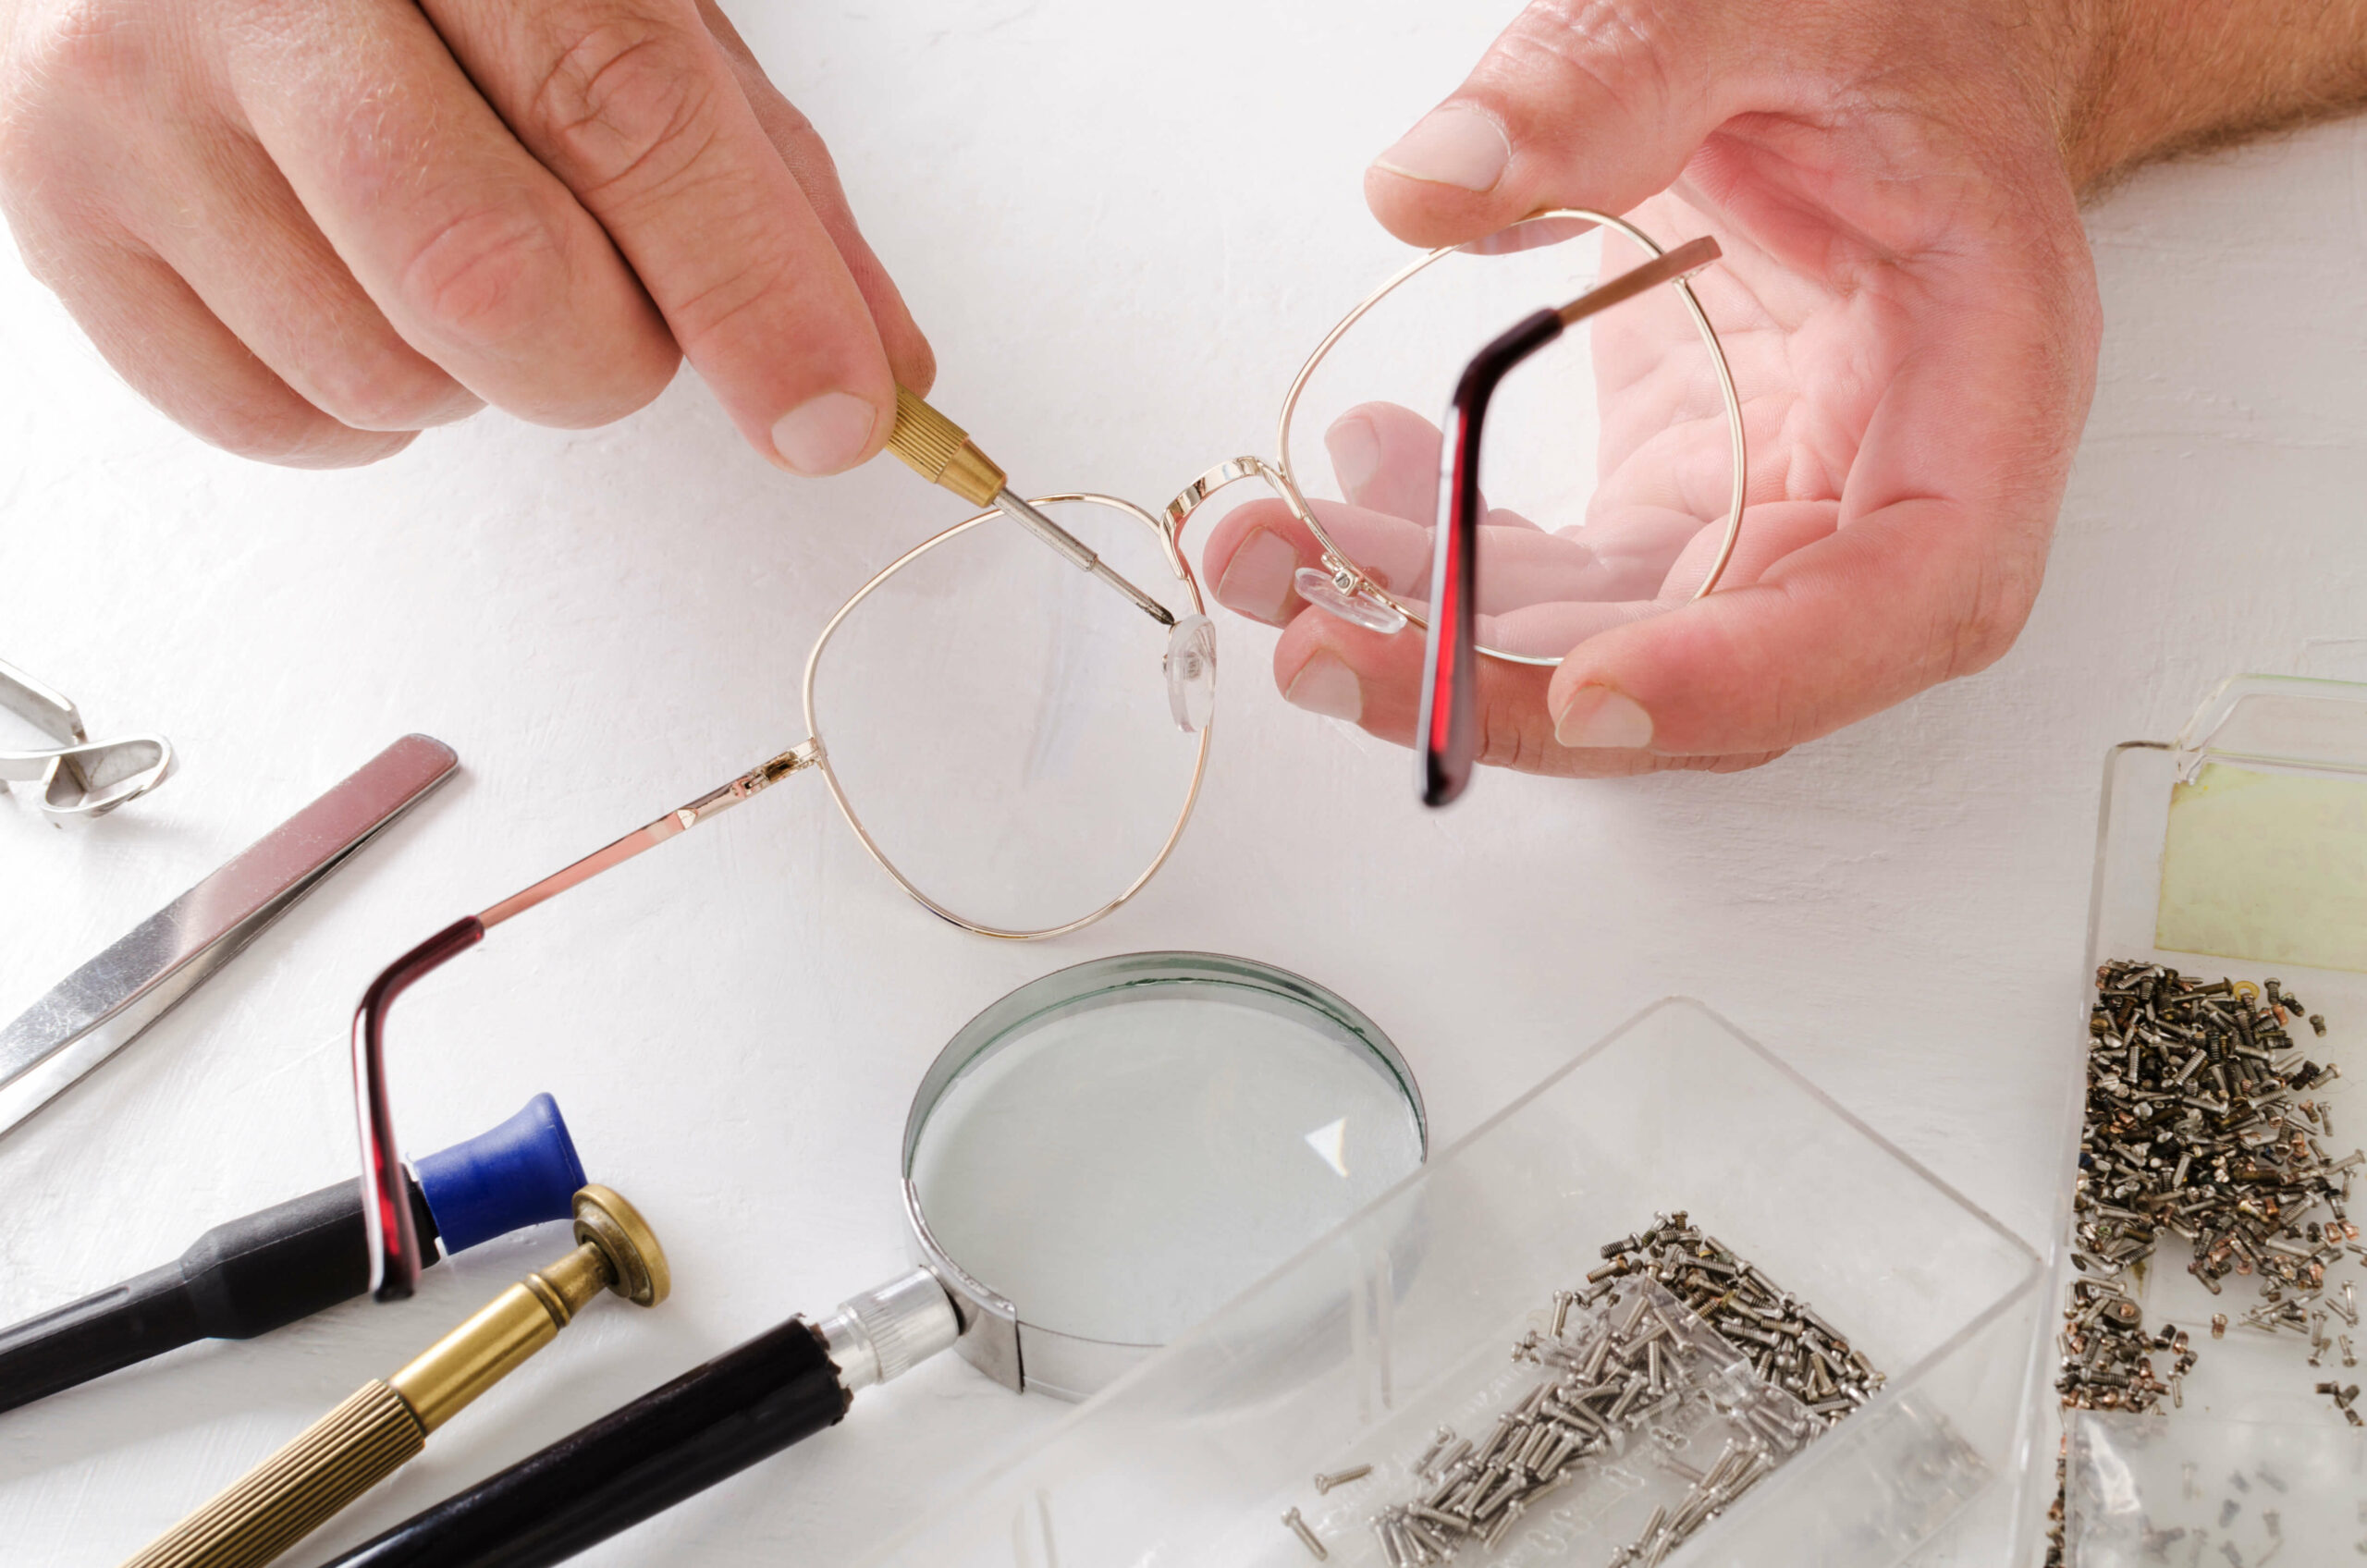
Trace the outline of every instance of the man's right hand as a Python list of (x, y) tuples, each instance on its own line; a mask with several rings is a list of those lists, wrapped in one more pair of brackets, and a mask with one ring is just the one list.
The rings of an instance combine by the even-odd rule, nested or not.
[(23, 256), (134, 387), (188, 429), (234, 452), (299, 467), (363, 464), (488, 402), (537, 423), (574, 427), (606, 423), (652, 400), (687, 356), (758, 451), (792, 472), (834, 473), (874, 456), (891, 427), (897, 380), (925, 391), (934, 374), (929, 348), (856, 227), (825, 147), (707, 0), (0, 0), (0, 200)]

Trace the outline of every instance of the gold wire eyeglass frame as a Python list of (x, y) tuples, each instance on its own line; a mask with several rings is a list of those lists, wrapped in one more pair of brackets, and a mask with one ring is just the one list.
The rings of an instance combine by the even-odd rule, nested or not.
[[(920, 543), (865, 582), (825, 625), (807, 659), (801, 689), (809, 738), (732, 780), (485, 911), (480, 918), (487, 928), (705, 820), (804, 767), (818, 766), (841, 813), (870, 856), (915, 900), (948, 922), (974, 934), (1005, 939), (1035, 939), (1064, 935), (1094, 923), (1131, 900), (1167, 862), (1189, 820), (1204, 778), (1214, 721), (1201, 727), (1193, 776), (1175, 822), (1150, 864), (1106, 904), (1057, 926), (1019, 931), (975, 921), (937, 900), (889, 858), (864, 822), (833, 768), (815, 713), (815, 683), (822, 655), (848, 617), (903, 568), (1002, 513), (987, 509)], [(1210, 494), (1240, 479), (1262, 478), (1326, 549), (1325, 566), (1341, 590), (1403, 618), (1401, 624), (1428, 630), (1419, 605), (1399, 598), (1367, 577), (1327, 530), (1304, 494), (1289, 460), (1291, 427), (1309, 381), (1341, 338), (1387, 297), (1440, 261), (1474, 247), (1443, 247), (1413, 260), (1367, 295), (1327, 333), (1290, 383), (1277, 423), (1277, 458), (1238, 457), (1209, 470), (1179, 493), (1159, 518), (1121, 498), (1084, 491), (1041, 496), (1039, 504), (1085, 503), (1115, 509), (1151, 530), (1197, 615), (1206, 613), (1201, 589), (1182, 545), (1183, 529)], [(1747, 455), (1740, 403), (1723, 350), (1688, 281), (1672, 282), (1710, 353), (1726, 415), (1733, 458), (1730, 499), (1721, 545), (1693, 600), (1714, 591), (1735, 550), (1747, 486)], [(1655, 259), (1666, 251), (1650, 237), (1615, 214), (1566, 207), (1535, 214), (1513, 227), (1559, 220), (1617, 232)], [(1483, 647), (1480, 653), (1513, 663), (1551, 667), (1562, 661)], [(1581, 227), (1551, 243), (1562, 243), (1586, 231)]]
[[(921, 542), (868, 580), (827, 622), (808, 655), (801, 689), (809, 737), (764, 764), (492, 907), (478, 917), (487, 929), (711, 817), (805, 767), (818, 767), (841, 813), (872, 859), (922, 906), (966, 932), (1003, 939), (1039, 939), (1071, 933), (1104, 917), (1140, 892), (1171, 855), (1196, 802), (1206, 770), (1214, 721), (1201, 726), (1192, 777), (1176, 820), (1151, 863), (1108, 903), (1057, 926), (1021, 930), (974, 921), (933, 898), (889, 857), (862, 818), (832, 767), (815, 712), (815, 685), (822, 654), (848, 617), (905, 567), (980, 525), (1006, 515), (990, 508)], [(1440, 248), (1412, 261), (1370, 292), (1324, 336), (1291, 382), (1277, 423), (1277, 458), (1239, 457), (1210, 469), (1178, 494), (1158, 518), (1124, 499), (1084, 491), (1041, 496), (1036, 505), (1084, 503), (1115, 509), (1154, 532), (1171, 570), (1190, 597), (1195, 614), (1205, 614), (1205, 599), (1181, 543), (1184, 526), (1212, 493), (1251, 476), (1265, 481), (1325, 549), (1324, 566), (1342, 593), (1384, 609), (1405, 626), (1428, 630), (1419, 603), (1400, 598), (1367, 576), (1328, 531), (1294, 474), (1289, 457), (1292, 424), (1311, 378), (1342, 338), (1392, 293), (1450, 255), (1490, 249), (1490, 240), (1474, 246)], [(1748, 480), (1741, 404), (1723, 347), (1688, 281), (1672, 282), (1711, 355), (1724, 408), (1731, 446), (1731, 490), (1723, 539), (1710, 570), (1690, 597), (1696, 600), (1715, 590), (1735, 550)], [(1578, 207), (1535, 213), (1502, 234), (1534, 224), (1562, 221), (1580, 226), (1547, 244), (1565, 243), (1591, 227), (1617, 232), (1654, 259), (1666, 251), (1637, 227), (1613, 214)], [(1551, 667), (1562, 660), (1482, 647), (1479, 653), (1512, 663)]]
[[(1481, 246), (1436, 250), (1398, 271), (1331, 330), (1291, 384), (1278, 425), (1281, 456), (1270, 463), (1250, 456), (1220, 464), (1192, 483), (1157, 517), (1119, 497), (1073, 491), (1025, 502), (1008, 490), (1003, 473), (942, 416), (908, 392), (900, 391), (898, 430), (890, 447), (928, 479), (991, 508), (923, 541), (869, 579), (825, 624), (809, 655), (801, 687), (809, 736), (769, 760), (475, 914), (464, 916), (396, 960), (366, 989), (353, 1017), (352, 1047), (374, 1292), (384, 1301), (411, 1294), (421, 1267), (385, 1074), (385, 1026), (394, 1000), (411, 985), (482, 941), (490, 929), (701, 824), (803, 769), (819, 768), (839, 808), (868, 854), (914, 900), (944, 920), (975, 935), (1017, 941), (1060, 936), (1097, 922), (1140, 892), (1171, 856), (1197, 802), (1213, 735), (1213, 712), (1198, 724), (1192, 776), (1174, 822), (1149, 864), (1109, 901), (1056, 927), (1020, 930), (976, 922), (938, 901), (890, 859), (863, 820), (831, 764), (816, 718), (815, 692), (821, 656), (850, 616), (903, 569), (993, 519), (1014, 519), (1073, 565), (1098, 575), (1171, 631), (1171, 658), (1188, 628), (1036, 508), (1041, 505), (1077, 503), (1110, 508), (1151, 530), (1204, 631), (1205, 602), (1181, 543), (1184, 527), (1210, 493), (1241, 478), (1262, 477), (1326, 549), (1326, 566), (1339, 589), (1427, 630), (1416, 608), (1392, 597), (1353, 564), (1304, 496), (1288, 460), (1290, 426), (1309, 379), (1344, 334), (1392, 291), (1458, 249), (1486, 249)], [(1735, 550), (1746, 485), (1741, 410), (1723, 350), (1689, 285), (1674, 281), (1716, 365), (1733, 442), (1733, 491), (1722, 547), (1696, 598), (1714, 589)], [(1621, 233), (1655, 259), (1665, 253), (1656, 242), (1616, 216), (1583, 209), (1559, 209), (1523, 221), (1567, 219)], [(1559, 663), (1482, 648), (1484, 654), (1526, 664)], [(1210, 662), (1213, 683), (1214, 643), (1197, 644)]]

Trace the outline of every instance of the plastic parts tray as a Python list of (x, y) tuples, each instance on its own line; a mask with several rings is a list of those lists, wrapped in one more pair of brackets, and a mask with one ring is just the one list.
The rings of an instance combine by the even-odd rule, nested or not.
[[(2115, 749), (2106, 766), (2088, 954), (2090, 968), (2114, 959), (2157, 962), (2204, 980), (2277, 978), (2329, 1023), (2324, 1039), (2299, 1024), (2293, 1040), (2314, 1060), (2340, 1065), (2343, 1077), (2310, 1092), (2335, 1114), (2328, 1152), (2340, 1157), (2367, 1136), (2367, 685), (2246, 676), (2222, 685), (2173, 742), (2132, 742)], [(2184, 1568), (2187, 1563), (2312, 1564), (2358, 1561), (2367, 1540), (2367, 1442), (2314, 1388), (2320, 1380), (2367, 1381), (2331, 1353), (2312, 1368), (2303, 1339), (2241, 1327), (2241, 1312), (2257, 1299), (2249, 1279), (2233, 1275), (2214, 1298), (2185, 1270), (2184, 1242), (2168, 1234), (2139, 1283), (2149, 1331), (2168, 1318), (2189, 1330), (2200, 1359), (2183, 1383), (2183, 1406), (2149, 1416), (2080, 1411), (2074, 1421), (2066, 1539), (2069, 1568)], [(2068, 1083), (2052, 1295), (2056, 1313), (2072, 1279), (2067, 1252), (2084, 1071)], [(2052, 1396), (2055, 1319), (2033, 1378), (2032, 1447), (2049, 1470), (2064, 1427)], [(2367, 1288), (2355, 1254), (2328, 1275)], [(2033, 1515), (2020, 1561), (2036, 1562), (2042, 1550)], [(2209, 1337), (2214, 1312), (2232, 1321), (2224, 1341)], [(2366, 1353), (2367, 1331), (2329, 1322)], [(2067, 1037), (2085, 1040), (2084, 1020), (2066, 1022)]]
[[(2048, 1272), (2038, 1255), (1841, 1109), (1779, 1060), (1697, 1003), (1674, 998), (1646, 1010), (1338, 1230), (1087, 1403), (1037, 1447), (921, 1520), (870, 1561), (915, 1568), (1054, 1568), (1267, 1564), (1302, 1568), (1314, 1559), (1280, 1520), (1297, 1506), (1340, 1565), (1384, 1562), (1367, 1518), (1410, 1489), (1405, 1472), (1443, 1421), (1466, 1432), (1513, 1371), (1510, 1345), (1599, 1262), (1601, 1246), (1677, 1209), (1819, 1312), (1888, 1376), (1872, 1401), (1799, 1452), (1667, 1558), (1669, 1564), (1883, 1568), (1911, 1560), (1977, 1501), (1993, 1523), (2030, 1513), (2024, 1369), (2051, 1314)], [(1606, 1564), (1634, 1537), (1633, 1521), (1568, 1507), (1528, 1517), (1493, 1553), (1466, 1547), (1457, 1562)], [(1372, 1463), (1375, 1475), (1318, 1496), (1312, 1475)]]

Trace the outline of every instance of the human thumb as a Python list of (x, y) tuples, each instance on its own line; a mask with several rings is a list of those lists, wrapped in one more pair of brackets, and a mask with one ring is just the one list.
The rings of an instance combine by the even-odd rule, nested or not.
[(1458, 90), (1376, 159), (1366, 174), (1366, 199), (1380, 222), (1401, 239), (1420, 245), (1455, 244), (1485, 236), (1542, 208), (1574, 205), (1624, 214), (1673, 184), (1688, 158), (1723, 116), (1717, 105), (1744, 5), (1537, 0), (1502, 34)]

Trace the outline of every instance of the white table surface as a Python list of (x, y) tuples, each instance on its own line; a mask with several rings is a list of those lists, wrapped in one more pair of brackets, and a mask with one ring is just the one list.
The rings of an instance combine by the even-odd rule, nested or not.
[[(930, 921), (866, 863), (819, 789), (801, 782), (523, 922), (405, 1004), (399, 1066), (408, 1137), (429, 1149), (554, 1089), (594, 1170), (646, 1207), (674, 1257), (677, 1298), (655, 1315), (607, 1303), (290, 1561), (316, 1562), (794, 1310), (818, 1311), (901, 1265), (895, 1144), (913, 1084), (952, 1029), (1011, 986), (1087, 956), (1166, 946), (1255, 954), (1340, 988), (1393, 1033), (1450, 1140), (1637, 1008), (1668, 992), (1705, 998), (2026, 1237), (2044, 1231), (2054, 1172), (2042, 1146), (2076, 1039), (2099, 766), (2114, 741), (2169, 735), (2214, 680), (2235, 670), (2366, 675), (2367, 132), (2339, 127), (2142, 178), (2091, 214), (2109, 322), (2101, 386), (2037, 613), (2004, 662), (1749, 775), (1571, 784), (1491, 775), (1451, 815), (1418, 815), (1404, 754), (1282, 704), (1266, 671), (1271, 632), (1226, 620), (1223, 723), (1205, 801), (1176, 858), (1143, 898), (1100, 926), (1038, 947), (988, 944)], [(0, 1320), (13, 1320), (169, 1258), (207, 1226), (351, 1171), (344, 1020), (369, 974), (413, 939), (797, 739), (793, 677), (817, 625), (865, 574), (960, 508), (889, 461), (831, 483), (789, 483), (746, 453), (693, 377), (612, 430), (563, 435), (486, 415), (357, 473), (280, 473), (212, 452), (141, 406), (11, 259), (0, 273), (0, 651), (76, 697), (96, 728), (164, 729), (184, 762), (166, 790), (85, 832), (53, 832), (24, 804), (0, 811), (0, 1018), (406, 729), (454, 744), (466, 771), (139, 1044), (0, 1146)], [(1264, 447), (1289, 370), (1395, 251), (1362, 210), (1362, 164), (1460, 77), (1511, 6), (1460, 16), (1411, 0), (1122, 8), (1079, 0), (970, 0), (939, 6), (736, 6), (767, 64), (830, 139), (865, 225), (938, 348), (941, 400), (1030, 486), (1106, 488), (1157, 506), (1211, 460)], [(407, 1309), (352, 1304), (258, 1343), (202, 1345), (0, 1418), (0, 1561), (114, 1562), (368, 1378), (388, 1371), (551, 1249), (545, 1234), (488, 1245), (433, 1272)], [(599, 1563), (841, 1562), (1063, 1414), (946, 1359), (862, 1400), (847, 1424), (590, 1554)]]

